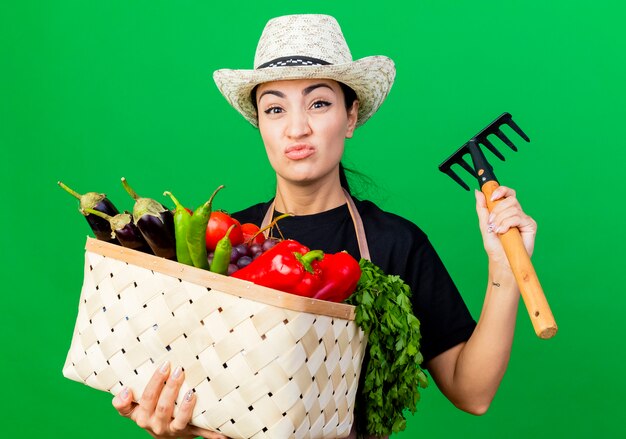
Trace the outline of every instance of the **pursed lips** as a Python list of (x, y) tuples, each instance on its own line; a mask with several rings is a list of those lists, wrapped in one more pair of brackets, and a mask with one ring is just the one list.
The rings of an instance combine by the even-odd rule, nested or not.
[(309, 157), (315, 153), (315, 149), (312, 145), (306, 144), (296, 144), (290, 146), (286, 148), (284, 153), (286, 157), (292, 160), (301, 160)]

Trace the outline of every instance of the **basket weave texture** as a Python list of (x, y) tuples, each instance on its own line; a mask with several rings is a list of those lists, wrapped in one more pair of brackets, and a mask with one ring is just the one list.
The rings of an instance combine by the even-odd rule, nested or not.
[(220, 432), (231, 438), (336, 438), (348, 436), (353, 422), (353, 410), (367, 337), (354, 322), (352, 307), (294, 296), (117, 246), (88, 238), (83, 283), (74, 333), (63, 371), (66, 377), (94, 388), (117, 394), (126, 385), (138, 398), (156, 369), (165, 361), (184, 367), (185, 379), (177, 405), (188, 389), (195, 389), (197, 400), (192, 419), (194, 425)]

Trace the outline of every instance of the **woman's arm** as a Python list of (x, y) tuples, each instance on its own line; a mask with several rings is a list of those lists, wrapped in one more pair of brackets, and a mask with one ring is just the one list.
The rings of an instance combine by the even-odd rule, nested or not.
[(484, 196), (481, 192), (476, 192), (476, 207), (485, 249), (489, 258), (489, 268), (486, 294), (481, 314), (477, 326), (469, 340), (454, 347), (435, 357), (426, 365), (431, 375), (444, 395), (459, 408), (470, 413), (480, 415), (486, 412), (499, 386), (509, 361), (514, 332), (519, 299), (519, 290), (497, 235), (505, 232), (512, 227), (517, 227), (520, 231), (526, 250), (532, 255), (537, 227), (535, 221), (523, 212), (512, 188), (500, 187), (494, 193), (494, 199), (503, 199), (496, 206), (490, 216)]

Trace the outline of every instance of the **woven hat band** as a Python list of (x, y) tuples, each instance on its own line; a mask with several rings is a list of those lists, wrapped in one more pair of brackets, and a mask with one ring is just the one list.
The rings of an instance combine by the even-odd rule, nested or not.
[(290, 66), (311, 66), (326, 65), (330, 65), (331, 63), (320, 59), (304, 56), (288, 56), (276, 58), (257, 67), (257, 69), (277, 67)]

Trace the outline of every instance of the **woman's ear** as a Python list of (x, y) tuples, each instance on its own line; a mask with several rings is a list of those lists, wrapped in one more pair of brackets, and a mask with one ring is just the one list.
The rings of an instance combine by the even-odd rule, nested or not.
[(348, 120), (346, 135), (346, 138), (352, 138), (356, 125), (358, 117), (359, 101), (355, 99), (351, 107), (347, 112)]

